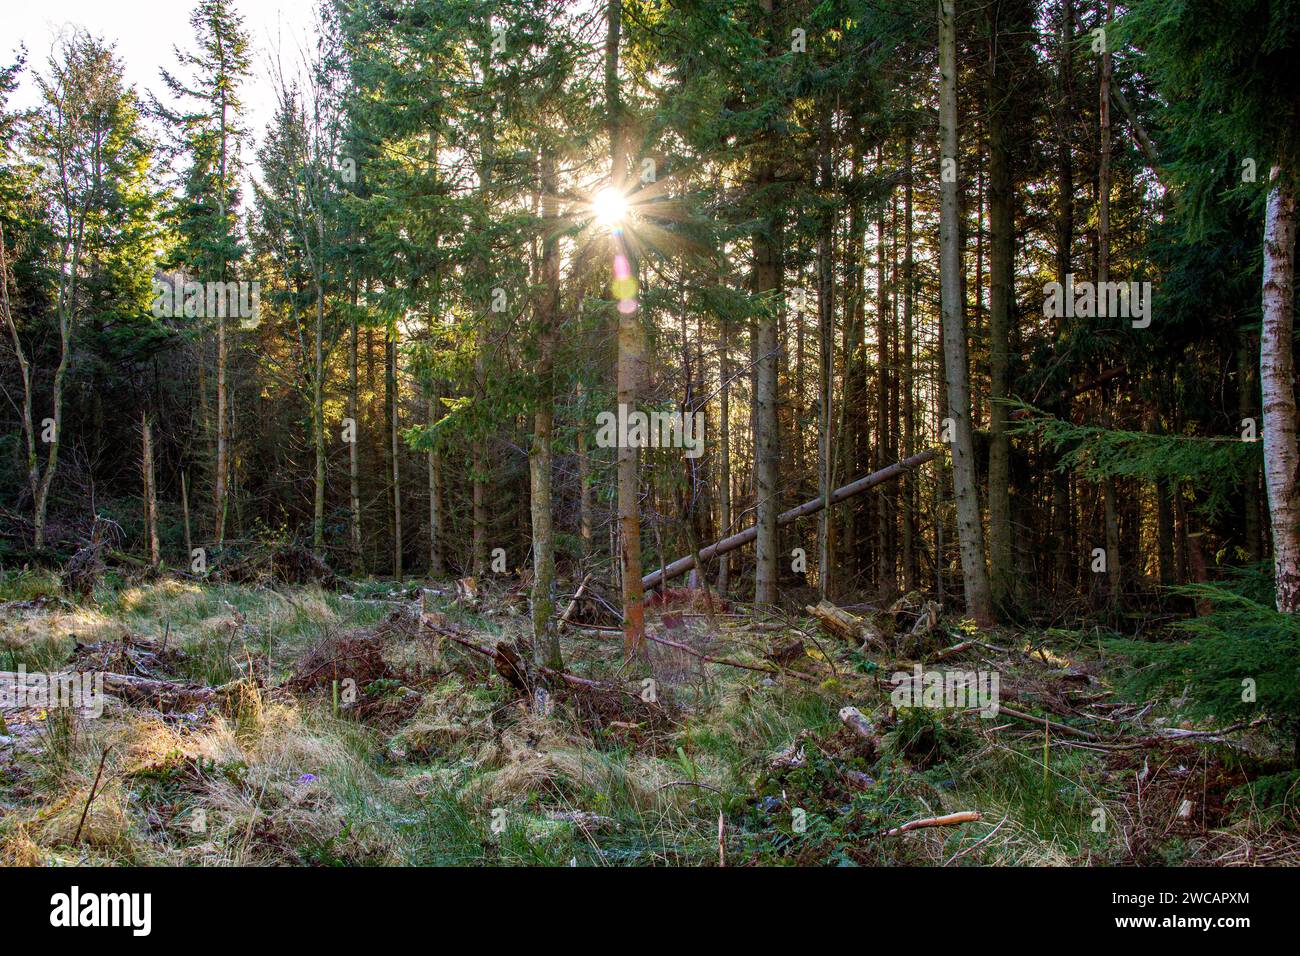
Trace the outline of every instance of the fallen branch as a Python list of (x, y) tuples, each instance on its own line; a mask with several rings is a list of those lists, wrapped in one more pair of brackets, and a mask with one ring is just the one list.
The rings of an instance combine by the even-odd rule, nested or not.
[(982, 818), (982, 814), (978, 811), (962, 811), (946, 815), (915, 820), (883, 832), (882, 836), (892, 836), (918, 829), (931, 827), (957, 825), (972, 822), (979, 822)]
[(977, 645), (976, 641), (966, 640), (947, 648), (941, 650), (932, 655), (928, 658), (927, 663), (935, 663), (957, 655)]
[(1094, 734), (1073, 727), (1063, 723), (1052, 724), (1047, 720), (1023, 713), (1002, 705), (998, 709), (998, 715), (1003, 714), (1027, 722), (1048, 728), (1052, 730), (1076, 736), (1089, 741), (1101, 742), (1101, 738)]

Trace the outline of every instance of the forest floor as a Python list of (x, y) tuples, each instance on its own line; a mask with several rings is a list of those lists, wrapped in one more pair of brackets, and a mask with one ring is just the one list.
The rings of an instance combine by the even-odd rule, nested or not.
[[(901, 640), (900, 615), (862, 613), (867, 645), (831, 637), (809, 616), (783, 617), (729, 604), (710, 609), (699, 592), (675, 591), (647, 614), (651, 641), (647, 660), (628, 668), (617, 632), (569, 628), (562, 639), (568, 677), (551, 674), (551, 693), (526, 693), (538, 675), (495, 647), (528, 647), (529, 619), (525, 590), (495, 583), (471, 598), (449, 582), (351, 584), (341, 590), (266, 581), (227, 585), (110, 573), (75, 600), (49, 571), (0, 574), (0, 670), (121, 673), (99, 718), (35, 707), (0, 710), (0, 864), (231, 865), (501, 864), (580, 865), (1234, 865), (1300, 863), (1300, 823), (1293, 805), (1268, 807), (1252, 781), (1279, 761), (1249, 727), (1221, 738), (1180, 718), (1178, 701), (1123, 700), (1111, 683), (1125, 662), (1107, 656), (1098, 630), (986, 631), (947, 616), (923, 623), (924, 642)], [(890, 676), (914, 668), (900, 647), (945, 669), (999, 673), (1000, 710), (987, 717), (968, 707), (894, 707)], [(971, 811), (961, 822), (889, 832), (910, 822)]]

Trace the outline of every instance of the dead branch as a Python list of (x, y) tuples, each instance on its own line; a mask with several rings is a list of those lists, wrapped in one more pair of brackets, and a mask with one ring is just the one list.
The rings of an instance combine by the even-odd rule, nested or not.
[(972, 822), (979, 822), (982, 818), (982, 814), (978, 811), (962, 811), (946, 815), (915, 820), (883, 832), (882, 836), (892, 836), (918, 829), (931, 827), (957, 825)]

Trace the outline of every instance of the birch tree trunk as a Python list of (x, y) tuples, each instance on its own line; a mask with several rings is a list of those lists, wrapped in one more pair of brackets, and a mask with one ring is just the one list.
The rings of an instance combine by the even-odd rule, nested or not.
[(1291, 614), (1300, 613), (1300, 453), (1297, 449), (1297, 418), (1293, 358), (1294, 260), (1296, 236), (1296, 188), (1294, 172), (1279, 164), (1272, 167), (1264, 230), (1261, 353), (1261, 375), (1265, 482), (1268, 498), (1272, 538), (1277, 610)]

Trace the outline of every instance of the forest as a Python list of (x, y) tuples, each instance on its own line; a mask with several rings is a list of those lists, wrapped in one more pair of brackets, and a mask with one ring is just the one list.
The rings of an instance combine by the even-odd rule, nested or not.
[[(0, 44), (0, 858), (2, 866), (1266, 866), (1300, 864), (1300, 494), (1294, 292), (1300, 142), (1300, 2), (1256, 0), (319, 0), (305, 34), (263, 35), (234, 0), (187, 0), (189, 25), (150, 84), (132, 82), (117, 40), (77, 25)], [(273, 118), (255, 125), (248, 96), (258, 82), (274, 96)]]

